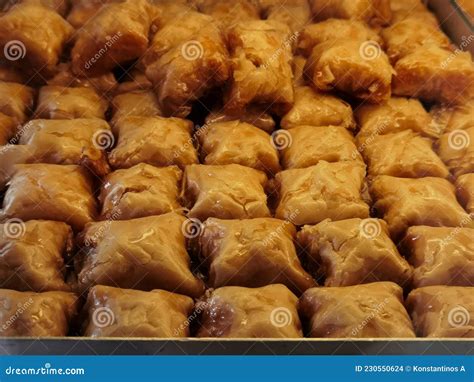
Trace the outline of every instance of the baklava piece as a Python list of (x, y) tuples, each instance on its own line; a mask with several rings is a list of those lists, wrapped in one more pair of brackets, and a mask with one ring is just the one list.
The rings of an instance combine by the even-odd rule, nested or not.
[(179, 186), (181, 182), (182, 172), (178, 167), (174, 166), (162, 168), (157, 168), (144, 163), (140, 163), (128, 169), (118, 170), (106, 176), (102, 184), (101, 191), (99, 199), (102, 205), (102, 211), (101, 215), (103, 219), (109, 219), (114, 216), (116, 220), (125, 220), (142, 217), (156, 215), (160, 215), (180, 209), (179, 198)]
[(277, 174), (275, 178), (275, 187), (279, 196), (279, 201), (274, 217), (281, 219), (290, 219), (295, 225), (316, 224), (327, 218), (334, 220), (340, 220), (357, 217), (364, 218), (369, 217), (369, 207), (362, 198), (361, 193), (364, 185), (365, 169), (362, 164), (355, 162), (341, 162), (331, 163), (321, 160), (317, 165), (302, 169), (285, 170)]
[(279, 157), (271, 136), (260, 129), (250, 124), (238, 121), (231, 121), (227, 122), (215, 123), (203, 127), (199, 137), (201, 148), (201, 154), (204, 164), (215, 165), (238, 164), (260, 170), (270, 175), (276, 174), (280, 170)]
[(260, 287), (271, 284), (284, 284), (295, 293), (299, 295), (307, 289), (316, 286), (315, 282), (303, 268), (297, 255), (293, 242), (296, 232), (294, 225), (290, 222), (271, 218), (263, 218), (239, 220), (223, 220), (210, 218), (203, 224), (200, 239), (200, 253), (209, 268), (209, 285), (214, 288), (226, 286)]
[(469, 174), (461, 175), (456, 182), (457, 193), (458, 199), (465, 208), (470, 214), (474, 214), (474, 172)]
[(343, 127), (339, 126), (299, 126), (287, 131), (278, 131), (273, 138), (278, 144), (279, 134), (282, 134), (281, 139), (287, 138), (287, 144), (281, 146), (282, 156), (282, 164), (285, 169), (303, 168), (315, 165), (322, 160), (329, 162), (339, 162), (356, 160), (363, 164), (362, 158), (355, 144), (353, 136)]
[(77, 259), (78, 281), (80, 288), (85, 289), (94, 285), (105, 285), (149, 291), (155, 289), (162, 289), (198, 298), (204, 292), (204, 284), (191, 273), (190, 266), (190, 259), (186, 249), (185, 229), (186, 217), (173, 213), (162, 215), (122, 221), (116, 221), (112, 219), (102, 222), (88, 224), (80, 236), (80, 242), (83, 246), (84, 252), (81, 257)]
[(314, 19), (317, 21), (321, 21), (330, 18), (347, 19), (364, 21), (374, 26), (384, 26), (389, 24), (391, 20), (391, 13), (390, 0), (310, 0), (310, 4)]
[(280, 283), (259, 288), (225, 287), (213, 290), (202, 303), (198, 303), (196, 307), (202, 311), (200, 319), (200, 327), (197, 334), (198, 337), (248, 338), (301, 338), (303, 335), (297, 309), (297, 297), (286, 287)]
[(97, 175), (100, 176), (107, 174), (110, 170), (105, 151), (111, 149), (114, 143), (114, 137), (109, 126), (105, 121), (98, 119), (39, 120), (30, 121), (22, 127), (22, 133), (19, 143), (28, 146), (34, 157), (34, 162), (56, 164), (69, 164), (82, 165), (90, 170)]
[(1, 146), (5, 145), (10, 142), (11, 139), (14, 138), (15, 133), (17, 124), (16, 124), (14, 119), (0, 112), (0, 144)]
[(71, 165), (37, 164), (16, 165), (16, 171), (11, 180), (3, 201), (3, 208), (0, 215), (4, 220), (10, 218), (18, 218), (24, 221), (39, 219), (67, 222), (76, 231), (81, 230), (85, 224), (94, 220), (96, 213), (96, 203), (92, 193), (91, 181), (86, 173), (80, 166)]
[(314, 226), (304, 226), (297, 236), (298, 242), (308, 255), (312, 268), (316, 269), (321, 263), (325, 279), (325, 287), (338, 287), (355, 285), (381, 281), (391, 281), (404, 287), (411, 278), (412, 269), (405, 259), (400, 255), (395, 244), (391, 241), (386, 223), (382, 220), (376, 219), (362, 219), (357, 218), (348, 220), (334, 221), (326, 220)]
[(109, 160), (113, 168), (128, 168), (140, 163), (145, 163), (159, 167), (175, 164), (181, 167), (198, 162), (198, 156), (191, 137), (191, 133), (193, 126), (192, 121), (176, 118), (150, 117), (129, 116), (118, 119), (113, 128), (118, 136), (118, 141), (116, 146), (109, 156)]
[(4, 114), (14, 119), (17, 124), (23, 123), (27, 120), (28, 116), (32, 110), (34, 99), (34, 93), (33, 89), (27, 86), (10, 82), (0, 82), (0, 113)]
[(0, 336), (13, 337), (21, 336), (28, 337), (62, 337), (67, 335), (69, 330), (69, 324), (71, 320), (77, 312), (77, 296), (71, 293), (57, 291), (53, 292), (36, 293), (32, 292), (22, 292), (5, 289), (0, 289), (0, 305), (2, 308), (2, 313), (0, 316), (0, 326), (2, 329)]
[(464, 130), (471, 127), (474, 127), (474, 99), (458, 105), (442, 105), (444, 104), (436, 105), (430, 109), (430, 113), (434, 121), (439, 127), (440, 131), (445, 132), (450, 132), (456, 130)]
[(474, 97), (474, 65), (468, 52), (459, 51), (455, 53), (449, 50), (441, 48), (435, 45), (431, 45), (417, 49), (404, 57), (397, 62), (394, 67), (396, 73), (393, 78), (392, 88), (393, 94), (401, 96), (417, 97), (429, 102), (452, 103), (460, 103), (466, 100)]
[(301, 125), (324, 126), (341, 126), (348, 129), (355, 129), (355, 124), (351, 106), (343, 100), (332, 95), (319, 92), (307, 86), (299, 86), (295, 88), (295, 95), (294, 104), (288, 112), (281, 118), (281, 128), (288, 129)]
[(437, 150), (438, 154), (443, 161), (454, 175), (456, 177), (457, 177), (463, 174), (474, 172), (474, 126), (461, 130), (455, 130), (443, 134), (437, 144)]
[(54, 67), (58, 62), (64, 46), (71, 36), (74, 30), (58, 13), (40, 4), (28, 3), (24, 3), (15, 6), (5, 14), (0, 17), (0, 46), (7, 59), (10, 59), (10, 64), (14, 64), (29, 72), (39, 71), (45, 74), (52, 72)]
[(216, 27), (214, 19), (210, 16), (191, 11), (186, 11), (165, 23), (163, 27), (155, 34), (143, 61), (146, 68), (146, 75), (156, 90), (160, 106), (166, 116), (185, 117), (191, 112), (193, 102), (202, 97), (212, 89), (223, 85), (229, 76), (230, 69), (227, 50), (220, 29)]
[(474, 229), (458, 227), (454, 228), (419, 226), (409, 227), (402, 244), (406, 247), (409, 254), (408, 260), (414, 266), (413, 283), (413, 287), (416, 288), (433, 285), (474, 286), (474, 243), (472, 239), (474, 236)]
[(107, 101), (100, 97), (93, 89), (84, 87), (73, 87), (45, 86), (40, 89), (38, 98), (38, 102), (35, 114), (35, 118), (53, 119), (66, 119), (89, 118), (94, 118), (105, 119), (105, 113), (108, 107)]
[(307, 320), (309, 325), (309, 336), (318, 338), (411, 338), (415, 336), (410, 318), (403, 304), (403, 292), (401, 287), (391, 282), (379, 282), (375, 283), (343, 287), (333, 287), (313, 288), (306, 291), (300, 299), (299, 304), (299, 311), (303, 320)]
[(374, 207), (381, 214), (388, 225), (392, 238), (397, 239), (403, 234), (409, 226), (424, 225), (436, 227), (441, 226), (450, 227), (465, 226), (474, 228), (474, 223), (470, 220), (469, 216), (458, 203), (456, 199), (454, 186), (448, 181), (440, 178), (428, 177), (416, 179), (399, 178), (383, 175), (375, 177), (371, 185), (371, 193), (376, 201)]
[(138, 90), (136, 91), (120, 94), (114, 97), (112, 101), (113, 109), (113, 121), (117, 122), (120, 118), (130, 116), (151, 117), (160, 116), (162, 115), (157, 98), (153, 91), (149, 90)]
[(0, 249), (2, 260), (0, 264), (0, 287), (22, 291), (33, 291), (37, 292), (61, 290), (65, 291), (69, 289), (65, 282), (65, 265), (64, 256), (68, 256), (72, 249), (72, 231), (68, 225), (62, 222), (33, 220), (25, 222), (15, 219), (11, 219), (0, 225)]
[(438, 286), (428, 286), (411, 291), (406, 302), (408, 311), (410, 312), (417, 335), (422, 337), (445, 338), (453, 337), (458, 338), (474, 338), (474, 287)]
[(119, 65), (141, 57), (145, 52), (148, 46), (148, 35), (154, 16), (152, 7), (147, 0), (127, 0), (123, 2), (114, 2), (106, 4), (99, 9), (92, 19), (79, 29), (71, 53), (72, 68), (74, 73), (78, 75), (90, 76), (104, 73)]
[(84, 335), (90, 337), (137, 337), (158, 338), (189, 337), (189, 326), (188, 317), (191, 313), (194, 305), (193, 300), (189, 297), (162, 290), (154, 290), (150, 292), (116, 288), (99, 285), (90, 289), (84, 311), (88, 314)]
[(314, 47), (311, 54), (306, 63), (305, 72), (314, 87), (322, 91), (337, 90), (363, 100), (373, 103), (382, 103), (390, 98), (392, 76), (393, 70), (387, 57), (378, 43), (371, 41), (361, 41), (354, 39), (339, 39), (326, 41)]
[(422, 137), (414, 133), (410, 130), (400, 132), (375, 136), (370, 140), (370, 144), (365, 145), (361, 150), (368, 167), (368, 173), (370, 176), (383, 175), (387, 175), (405, 178), (438, 177), (445, 178), (449, 177), (449, 171), (441, 160), (432, 149), (432, 140)]
[(228, 38), (233, 71), (229, 92), (226, 97), (226, 109), (232, 111), (245, 110), (248, 105), (263, 105), (280, 116), (289, 110), (294, 101), (294, 95), (292, 82), (291, 53), (291, 41), (288, 40), (290, 32), (287, 26), (278, 22), (267, 20), (260, 20), (237, 24), (228, 31)]
[(365, 104), (361, 105), (355, 109), (355, 116), (357, 121), (360, 126), (360, 131), (358, 134), (359, 141), (365, 140), (369, 146), (371, 141), (375, 136), (409, 130), (427, 137), (434, 138), (438, 138), (441, 132), (433, 125), (429, 114), (424, 108), (418, 99), (411, 99), (395, 97), (389, 99), (386, 103), (378, 105)]
[(214, 217), (224, 219), (241, 219), (263, 217), (270, 217), (270, 212), (267, 206), (267, 197), (265, 193), (267, 178), (263, 172), (236, 164), (211, 166), (203, 165), (192, 165), (185, 168), (184, 190), (187, 204), (190, 208), (188, 216), (203, 221), (209, 217)]
[[(274, 129), (276, 124), (271, 115), (264, 109), (250, 106), (245, 111), (235, 112), (230, 112), (226, 110), (213, 110), (206, 118), (204, 127), (213, 123), (217, 123), (235, 121), (241, 121), (239, 122), (250, 124), (259, 128), (268, 133), (271, 133)], [(199, 135), (199, 132), (195, 133)]]

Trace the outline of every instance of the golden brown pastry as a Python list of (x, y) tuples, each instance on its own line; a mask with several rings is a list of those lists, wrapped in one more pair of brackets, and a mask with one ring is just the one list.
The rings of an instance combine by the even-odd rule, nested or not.
[(70, 11), (67, 17), (67, 21), (73, 26), (77, 29), (79, 29), (97, 14), (103, 5), (114, 2), (119, 2), (122, 0), (74, 0)]
[(84, 335), (90, 337), (149, 337), (160, 338), (189, 337), (189, 326), (188, 317), (191, 313), (194, 305), (193, 300), (189, 297), (161, 290), (154, 290), (150, 292), (116, 288), (100, 285), (90, 288), (85, 309), (88, 314)]
[(382, 220), (369, 218), (365, 219), (356, 218), (338, 221), (325, 220), (314, 226), (304, 226), (297, 236), (298, 242), (308, 255), (315, 268), (321, 263), (325, 279), (325, 287), (340, 287), (382, 281), (391, 281), (404, 287), (411, 278), (412, 269), (405, 259), (400, 255), (395, 244), (391, 241), (386, 223)]
[(5, 54), (5, 58), (9, 60), (9, 64), (20, 67), (27, 72), (33, 74), (38, 71), (46, 75), (50, 73), (58, 62), (64, 46), (73, 33), (73, 28), (58, 13), (51, 9), (40, 4), (27, 2), (16, 5), (8, 12), (0, 17), (0, 47)]
[(235, 0), (231, 2), (228, 2), (220, 0), (192, 0), (191, 2), (197, 7), (200, 12), (210, 15), (214, 18), (216, 23), (225, 29), (236, 23), (246, 20), (256, 20), (260, 19), (260, 10), (257, 1), (247, 0)]
[(62, 337), (67, 335), (69, 330), (69, 323), (77, 311), (77, 303), (78, 297), (71, 293), (58, 291), (41, 293), (29, 292), (22, 292), (5, 289), (0, 289), (0, 306), (2, 306), (2, 313), (0, 316), (0, 326), (2, 329), (0, 336), (11, 337), (21, 336), (28, 337)]
[(68, 256), (72, 249), (72, 241), (73, 237), (71, 228), (66, 224), (61, 222), (33, 220), (23, 222), (18, 219), (11, 219), (0, 225), (0, 249), (2, 261), (0, 263), (0, 288), (12, 289), (22, 291), (32, 291), (39, 292), (60, 290), (66, 291), (70, 288), (65, 284), (65, 264), (63, 256)]
[(348, 20), (332, 18), (315, 24), (306, 25), (299, 36), (298, 41), (298, 52), (302, 54), (306, 57), (310, 55), (314, 47), (318, 44), (332, 40), (345, 38), (355, 40), (362, 42), (367, 41), (372, 41), (376, 42), (380, 45), (382, 44), (382, 40), (376, 31), (372, 29), (362, 22), (357, 20)]
[(474, 228), (474, 224), (459, 204), (456, 199), (454, 186), (445, 179), (430, 177), (415, 179), (398, 178), (390, 176), (383, 175), (375, 177), (371, 185), (371, 193), (376, 201), (374, 208), (381, 214), (388, 225), (392, 238), (396, 239), (403, 235), (408, 227), (418, 225), (454, 227), (461, 226)]
[(474, 287), (436, 286), (428, 286), (411, 291), (406, 302), (408, 311), (410, 312), (417, 335), (423, 337), (427, 337), (446, 338), (450, 337), (467, 338), (474, 338)]
[(148, 0), (153, 4), (157, 10), (160, 25), (163, 25), (171, 21), (175, 21), (187, 13), (197, 11), (195, 4), (192, 4), (193, 0)]
[(7, 63), (5, 63), (0, 60), (0, 82), (13, 82), (23, 84), (28, 82), (29, 78), (28, 74), (23, 71), (19, 68), (13, 67)]
[(116, 146), (109, 156), (110, 165), (115, 168), (128, 168), (142, 162), (159, 167), (175, 164), (181, 167), (198, 162), (197, 152), (193, 145), (193, 141), (191, 137), (191, 133), (193, 126), (192, 121), (177, 118), (128, 116), (121, 118), (116, 122), (113, 128), (118, 136), (118, 140)]
[(474, 214), (474, 172), (469, 174), (461, 175), (456, 181), (456, 186), (458, 199), (465, 208), (470, 214)]
[(299, 295), (307, 289), (316, 286), (316, 282), (312, 278), (303, 268), (297, 255), (293, 241), (297, 231), (291, 222), (270, 218), (264, 218), (237, 220), (225, 220), (210, 218), (202, 226), (199, 242), (200, 246), (200, 253), (209, 268), (209, 285), (214, 288), (225, 286), (261, 287), (266, 285), (278, 283), (285, 285), (295, 293)]
[(365, 218), (369, 216), (369, 206), (362, 200), (361, 191), (363, 187), (365, 172), (364, 166), (356, 162), (341, 162), (331, 163), (321, 160), (317, 165), (302, 169), (294, 169), (282, 171), (276, 175), (275, 180), (279, 199), (277, 208), (275, 212), (275, 217), (281, 219), (290, 219), (295, 225), (316, 224), (327, 218), (335, 220), (341, 220), (356, 217)]
[(378, 105), (365, 104), (361, 105), (355, 109), (355, 115), (360, 128), (358, 139), (360, 143), (367, 142), (366, 145), (370, 145), (371, 141), (375, 136), (398, 132), (406, 130), (411, 130), (424, 136), (432, 138), (438, 138), (441, 132), (431, 122), (430, 116), (418, 99), (392, 97), (386, 103)]
[(5, 145), (10, 142), (10, 139), (14, 137), (16, 128), (16, 124), (14, 119), (12, 117), (8, 116), (7, 115), (0, 112), (0, 145)]
[(178, 167), (174, 166), (162, 168), (157, 168), (144, 163), (140, 163), (128, 169), (117, 170), (106, 176), (102, 184), (99, 199), (102, 205), (102, 210), (101, 215), (103, 219), (109, 219), (115, 216), (114, 220), (125, 220), (142, 217), (163, 214), (180, 209), (179, 198), (180, 191), (179, 186), (181, 182), (182, 172)]
[(290, 31), (286, 25), (272, 20), (258, 20), (238, 24), (229, 29), (227, 36), (232, 63), (233, 73), (230, 83), (230, 90), (226, 96), (226, 109), (232, 111), (244, 111), (248, 105), (262, 105), (279, 115), (283, 114), (288, 111), (294, 100), (294, 95), (292, 81)]
[(361, 142), (361, 150), (368, 168), (368, 173), (370, 176), (383, 175), (388, 175), (405, 178), (436, 177), (447, 178), (449, 175), (449, 171), (442, 161), (435, 153), (432, 148), (432, 140), (422, 137), (410, 130), (400, 131), (400, 132), (374, 136), (370, 141), (370, 143), (362, 147), (364, 140)]
[[(232, 121), (238, 121), (250, 124), (259, 128), (269, 133), (273, 131), (275, 127), (275, 122), (271, 115), (262, 108), (255, 107), (249, 106), (245, 111), (237, 112), (230, 112), (223, 109), (221, 110), (216, 110), (212, 111), (206, 118), (204, 127), (213, 123), (227, 122)], [(195, 134), (198, 135), (199, 131)]]
[(390, 0), (309, 0), (314, 19), (317, 21), (321, 21), (330, 18), (348, 19), (364, 21), (375, 26), (381, 26), (389, 24), (391, 19), (391, 15)]
[(112, 2), (102, 6), (92, 18), (78, 32), (71, 53), (72, 69), (75, 74), (86, 76), (101, 74), (106, 72), (121, 64), (141, 57), (145, 52), (148, 46), (148, 36), (150, 28), (155, 16), (153, 8), (147, 0), (127, 0), (119, 3)]
[(267, 178), (263, 172), (236, 164), (210, 166), (202, 165), (191, 165), (186, 167), (184, 177), (184, 191), (187, 204), (190, 208), (188, 216), (203, 221), (209, 217), (214, 217), (224, 219), (241, 219), (263, 217), (270, 217), (270, 212), (267, 206), (267, 197), (264, 190)]
[(3, 191), (8, 182), (11, 178), (15, 171), (15, 166), (18, 164), (32, 163), (35, 162), (34, 153), (31, 147), (26, 145), (21, 145), (15, 144), (17, 141), (19, 136), (15, 135), (10, 141), (12, 143), (0, 147), (0, 190)]
[(61, 221), (68, 223), (76, 231), (81, 230), (85, 224), (93, 220), (96, 214), (96, 203), (92, 193), (91, 182), (85, 171), (80, 166), (70, 165), (40, 164), (23, 164), (16, 166), (16, 171), (11, 180), (3, 201), (3, 207), (0, 216), (4, 220), (11, 218), (18, 218), (24, 221), (39, 219)]
[(83, 289), (96, 285), (106, 285), (143, 290), (162, 289), (198, 298), (204, 291), (204, 284), (191, 273), (189, 256), (186, 250), (186, 241), (183, 228), (186, 221), (186, 217), (173, 213), (162, 215), (122, 221), (116, 221), (112, 220), (88, 224), (80, 236), (80, 241), (88, 250), (77, 265), (79, 286)]
[(99, 118), (105, 120), (105, 113), (108, 107), (107, 101), (99, 96), (93, 89), (84, 87), (75, 87), (45, 86), (40, 89), (34, 118), (55, 119)]
[(420, 98), (426, 101), (452, 103), (461, 103), (466, 100), (474, 97), (474, 65), (468, 52), (463, 52), (459, 51), (455, 53), (449, 50), (433, 45), (428, 45), (416, 50), (397, 61), (394, 67), (396, 73), (393, 78), (392, 90), (394, 95), (414, 97)]
[(264, 172), (270, 175), (276, 174), (280, 169), (279, 159), (275, 145), (272, 140), (272, 137), (260, 129), (250, 124), (238, 121), (231, 121), (227, 122), (214, 123), (203, 127), (201, 132), (198, 137), (200, 143), (202, 162), (209, 165), (215, 165), (238, 164), (256, 169)]
[(34, 93), (33, 89), (27, 86), (10, 82), (0, 82), (0, 113), (8, 116), (14, 119), (17, 124), (25, 122), (33, 106), (34, 97)]
[(282, 155), (282, 164), (285, 169), (302, 168), (309, 167), (315, 165), (322, 160), (329, 162), (358, 161), (363, 162), (362, 158), (354, 142), (354, 138), (344, 127), (338, 126), (297, 126), (287, 131), (283, 131), (274, 135), (274, 139), (278, 144), (278, 134), (282, 134), (281, 139), (286, 138), (286, 144), (282, 145), (281, 149)]
[(474, 126), (461, 130), (457, 129), (443, 134), (437, 144), (437, 151), (439, 156), (454, 175), (456, 177), (466, 173), (474, 172)]
[(417, 288), (432, 285), (474, 286), (474, 243), (472, 239), (474, 236), (474, 229), (459, 227), (454, 228), (419, 226), (409, 227), (403, 242), (410, 255), (407, 260), (414, 266), (413, 283), (413, 287)]
[(34, 157), (34, 162), (57, 164), (70, 164), (83, 165), (96, 174), (100, 176), (107, 174), (110, 170), (105, 151), (111, 149), (115, 140), (109, 126), (105, 121), (98, 119), (71, 119), (63, 120), (59, 119), (53, 120), (38, 119), (32, 120), (22, 127), (23, 131), (20, 138), (19, 143), (23, 145), (28, 145)]
[(435, 105), (430, 111), (433, 120), (442, 132), (450, 132), (454, 130), (463, 130), (474, 126), (474, 98), (464, 103), (457, 105), (442, 105), (444, 104)]
[(7, 2), (4, 8), (5, 12), (15, 5), (20, 3), (25, 4), (25, 3), (32, 4), (36, 4), (41, 5), (55, 11), (64, 17), (68, 11), (69, 5), (69, 0), (11, 0)]
[(305, 72), (314, 87), (322, 91), (327, 91), (335, 89), (371, 103), (382, 103), (390, 98), (393, 69), (390, 65), (389, 61), (379, 44), (374, 41), (362, 41), (354, 39), (330, 40), (316, 45), (306, 63)]
[(311, 21), (311, 11), (307, 0), (257, 0), (264, 19), (273, 20), (287, 25), (293, 34), (295, 42), (297, 37), (297, 35), (302, 28)]
[(299, 338), (303, 336), (301, 326), (296, 307), (297, 297), (286, 287), (280, 283), (259, 288), (225, 287), (211, 291), (202, 304), (197, 304), (198, 310), (201, 306), (202, 313), (197, 337), (249, 338)]
[(391, 0), (390, 5), (392, 13), (392, 25), (398, 22), (409, 18), (420, 19), (428, 23), (432, 23), (433, 25), (438, 26), (438, 22), (435, 16), (430, 12), (422, 1), (423, 0)]
[(296, 102), (296, 91), (297, 91), (299, 87), (301, 87), (305, 86), (306, 82), (305, 74), (304, 73), (304, 69), (306, 62), (306, 58), (302, 56), (298, 55), (293, 57), (292, 63), (293, 77), (293, 83), (295, 87), (295, 104)]
[(154, 36), (147, 52), (143, 59), (143, 63), (146, 68), (146, 75), (152, 83), (157, 94), (160, 106), (166, 116), (186, 117), (191, 111), (193, 102), (205, 95), (209, 90), (222, 86), (229, 76), (230, 69), (227, 50), (220, 29), (216, 27), (214, 19), (210, 16), (191, 11), (187, 11), (177, 15), (174, 19), (168, 21), (163, 26)]
[(137, 91), (129, 92), (117, 95), (112, 99), (113, 111), (113, 121), (117, 122), (121, 117), (132, 116), (148, 117), (163, 116), (159, 106), (157, 97), (152, 90), (138, 90)]
[(145, 76), (145, 70), (138, 61), (137, 66), (132, 67), (122, 78), (124, 81), (119, 84), (116, 90), (116, 94), (129, 93), (133, 93), (141, 91), (151, 90), (153, 89), (153, 85), (149, 79)]
[(306, 86), (297, 86), (295, 90), (294, 104), (288, 112), (282, 118), (280, 124), (282, 128), (287, 129), (302, 125), (323, 126), (341, 126), (348, 129), (355, 129), (355, 124), (350, 104), (332, 95), (323, 93)]
[(391, 282), (378, 282), (367, 284), (344, 287), (335, 287), (313, 288), (306, 291), (300, 299), (299, 304), (299, 311), (301, 316), (309, 321), (309, 337), (337, 338), (410, 338), (415, 337), (412, 324), (403, 304), (403, 292), (401, 287)]

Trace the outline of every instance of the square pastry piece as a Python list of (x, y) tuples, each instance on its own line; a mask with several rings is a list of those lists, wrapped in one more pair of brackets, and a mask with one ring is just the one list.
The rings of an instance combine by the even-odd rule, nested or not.
[(406, 178), (435, 177), (447, 178), (450, 172), (441, 160), (432, 149), (432, 141), (428, 138), (424, 138), (414, 133), (410, 130), (394, 133), (374, 136), (370, 143), (364, 146), (360, 145), (362, 153), (368, 166), (368, 174), (372, 176), (381, 175), (388, 175)]
[(303, 337), (300, 321), (297, 310), (297, 297), (287, 288), (279, 283), (259, 288), (225, 287), (214, 290), (201, 302), (196, 305), (197, 309), (201, 311), (200, 327), (196, 336), (200, 337), (254, 338), (299, 338)]
[(275, 174), (280, 170), (279, 159), (276, 148), (276, 143), (272, 141), (272, 137), (262, 130), (248, 123), (237, 121), (230, 121), (206, 125), (197, 132), (201, 146), (201, 155), (205, 164), (214, 165), (238, 164), (266, 172), (271, 175)]
[(355, 144), (354, 139), (350, 132), (341, 126), (298, 126), (288, 130), (278, 130), (273, 136), (275, 143), (284, 142), (281, 146), (282, 154), (282, 163), (285, 169), (302, 168), (309, 167), (316, 164), (322, 160), (329, 162), (338, 162), (358, 160), (363, 164), (362, 158)]
[(68, 290), (69, 286), (65, 282), (65, 268), (63, 256), (69, 255), (72, 249), (73, 236), (71, 228), (66, 224), (61, 222), (32, 220), (25, 223), (18, 219), (10, 219), (4, 224), (0, 224), (0, 251), (1, 255), (0, 270), (0, 287), (22, 291), (34, 291), (38, 292), (60, 290)]
[(181, 208), (179, 201), (179, 190), (182, 177), (182, 172), (178, 167), (174, 166), (159, 168), (148, 165), (144, 163), (140, 163), (128, 169), (117, 170), (106, 176), (102, 185), (99, 199), (102, 205), (101, 215), (103, 219), (125, 220), (148, 216), (165, 214)]
[(454, 186), (445, 179), (429, 177), (415, 179), (397, 178), (383, 175), (375, 178), (371, 185), (371, 193), (377, 202), (373, 205), (388, 224), (389, 230), (392, 238), (397, 239), (405, 232), (408, 227), (418, 225), (455, 227), (460, 226), (474, 228), (474, 223), (460, 205), (456, 199)]
[(470, 228), (462, 228), (458, 227), (454, 228), (419, 226), (414, 226), (409, 228), (403, 242), (409, 253), (409, 261), (414, 266), (413, 285), (416, 288), (433, 285), (474, 286), (474, 229)]
[(302, 267), (294, 246), (293, 240), (296, 234), (295, 228), (291, 222), (270, 218), (262, 218), (242, 220), (223, 220), (210, 218), (203, 224), (200, 239), (201, 256), (205, 259), (209, 267), (209, 285), (215, 288), (228, 285), (255, 287), (278, 283), (284, 284), (298, 295), (317, 284), (312, 278)]
[(186, 166), (184, 178), (186, 202), (190, 208), (188, 216), (203, 221), (209, 217), (214, 217), (224, 219), (240, 219), (262, 217), (270, 217), (270, 212), (267, 206), (267, 197), (264, 190), (267, 178), (264, 173), (254, 169), (235, 164), (216, 166), (194, 165)]
[(439, 126), (441, 131), (446, 132), (450, 132), (456, 130), (464, 130), (470, 127), (474, 127), (474, 98), (458, 105), (435, 105), (429, 110), (435, 123)]
[(158, 102), (158, 100), (155, 94), (152, 90), (136, 90), (136, 91), (120, 94), (114, 97), (112, 101), (113, 109), (113, 121), (117, 122), (120, 118), (130, 116), (153, 117), (162, 115)]
[(391, 281), (403, 286), (410, 280), (412, 271), (411, 267), (399, 253), (396, 246), (390, 239), (385, 221), (377, 219), (363, 219), (356, 218), (347, 220), (335, 221), (326, 220), (314, 226), (305, 226), (298, 234), (298, 242), (308, 255), (313, 268), (317, 268), (318, 264), (322, 265), (325, 278), (325, 286), (332, 287), (347, 286), (382, 281)]
[(364, 218), (369, 217), (369, 207), (362, 198), (361, 193), (364, 185), (365, 169), (363, 165), (356, 162), (343, 162), (329, 163), (321, 160), (317, 165), (302, 169), (295, 169), (283, 171), (277, 174), (275, 178), (275, 185), (280, 199), (274, 216), (280, 219), (290, 219), (295, 225), (316, 224), (327, 218), (334, 220), (340, 220), (357, 217)]
[(86, 173), (81, 167), (73, 165), (32, 164), (16, 165), (16, 171), (11, 180), (3, 201), (3, 208), (0, 214), (0, 218), (18, 218), (24, 221), (38, 219), (61, 221), (68, 223), (76, 231), (81, 230), (86, 223), (93, 221), (96, 215), (96, 205), (90, 180)]
[(204, 290), (203, 282), (192, 274), (190, 267), (190, 259), (186, 249), (185, 228), (186, 220), (183, 216), (173, 213), (124, 221), (108, 221), (89, 224), (81, 235), (80, 239), (84, 252), (79, 259), (75, 269), (79, 269), (78, 278), (79, 285), (84, 289), (94, 285), (104, 285), (143, 290), (150, 290), (158, 288), (195, 297), (200, 296)]
[(457, 177), (463, 174), (474, 172), (474, 126), (461, 130), (459, 129), (444, 133), (438, 142), (438, 153), (440, 157), (451, 171), (455, 177)]
[(187, 120), (176, 118), (148, 117), (130, 116), (121, 118), (114, 124), (114, 131), (118, 137), (118, 141), (116, 146), (109, 156), (109, 160), (113, 168), (128, 168), (140, 163), (147, 163), (159, 167), (175, 164), (181, 167), (198, 162), (197, 153), (193, 145), (191, 134), (193, 126), (192, 122)]
[(474, 214), (474, 172), (469, 174), (462, 175), (456, 180), (457, 196), (461, 203), (470, 214)]
[(306, 291), (300, 299), (299, 304), (299, 312), (303, 320), (308, 320), (309, 337), (324, 338), (411, 338), (415, 337), (412, 324), (403, 304), (403, 292), (401, 287), (391, 282), (379, 282), (368, 284), (344, 287), (333, 287), (313, 288)]
[(406, 302), (407, 308), (412, 318), (417, 335), (423, 337), (448, 338), (448, 337), (469, 338), (474, 338), (474, 287), (440, 286), (428, 286), (411, 291)]
[(12, 337), (14, 336), (37, 337), (61, 337), (67, 335), (69, 330), (69, 323), (77, 311), (77, 296), (71, 293), (63, 292), (46, 292), (42, 293), (26, 292), (21, 292), (5, 289), (0, 289), (0, 336)]
[(116, 288), (99, 285), (93, 287), (89, 292), (85, 307), (88, 317), (84, 335), (92, 337), (153, 337), (158, 338), (189, 337), (189, 326), (188, 317), (191, 313), (194, 305), (193, 300), (189, 297), (161, 290), (154, 290), (150, 292)]

